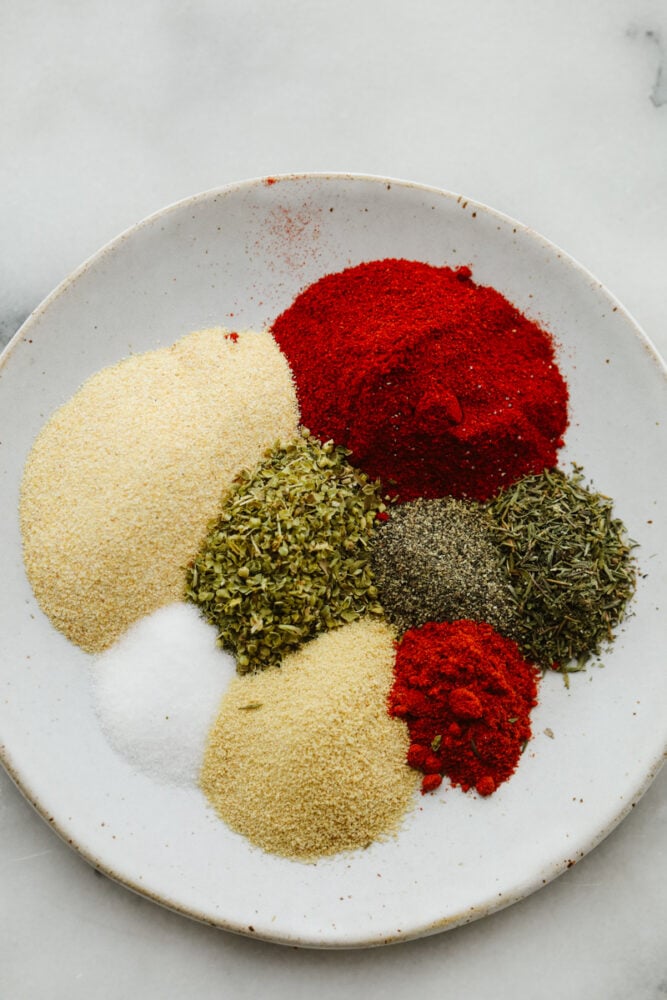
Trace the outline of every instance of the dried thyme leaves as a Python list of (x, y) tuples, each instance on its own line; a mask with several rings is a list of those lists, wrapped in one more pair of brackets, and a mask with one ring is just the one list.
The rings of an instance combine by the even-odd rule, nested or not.
[(222, 510), (187, 573), (186, 597), (201, 607), (206, 618), (218, 628), (219, 644), (236, 654), (239, 674), (279, 664), (285, 653), (293, 651), (316, 634), (367, 615), (382, 615), (372, 577), (369, 547), (377, 513), (385, 510), (377, 484), (347, 462), (348, 451), (329, 442), (322, 444), (302, 428), (301, 435), (285, 446), (276, 446), (253, 471), (241, 474), (224, 500)]
[(634, 594), (637, 572), (632, 552), (633, 544), (627, 537), (623, 523), (612, 515), (612, 499), (584, 488), (581, 468), (575, 465), (571, 477), (556, 469), (522, 479), (490, 502), (487, 507), (495, 522), (494, 533), (503, 554), (518, 609), (514, 632), (526, 655), (542, 667), (558, 667), (564, 670), (578, 669), (593, 655), (599, 655), (603, 645), (613, 640), (613, 629), (623, 618), (627, 604)]
[(516, 603), (510, 587), (502, 557), (493, 537), (488, 515), (478, 504), (450, 498), (432, 500), (420, 499), (391, 508), (391, 517), (374, 535), (372, 546), (372, 565), (380, 601), (388, 619), (402, 632), (430, 621), (441, 622), (463, 619), (486, 622), (505, 633), (515, 617)]

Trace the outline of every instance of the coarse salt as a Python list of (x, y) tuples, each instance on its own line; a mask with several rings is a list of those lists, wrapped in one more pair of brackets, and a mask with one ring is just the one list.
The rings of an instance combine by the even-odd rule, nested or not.
[(235, 660), (216, 645), (216, 629), (206, 623), (194, 605), (175, 603), (160, 609), (136, 623), (109, 649), (95, 658), (92, 667), (94, 700), (101, 727), (109, 743), (136, 769), (161, 782), (191, 787), (196, 784), (208, 734), (217, 714), (222, 696), (235, 672)]

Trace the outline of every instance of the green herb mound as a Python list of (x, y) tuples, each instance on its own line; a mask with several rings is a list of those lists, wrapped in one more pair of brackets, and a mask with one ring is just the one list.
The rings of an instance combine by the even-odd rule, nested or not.
[(377, 513), (385, 509), (377, 484), (347, 462), (349, 451), (330, 442), (321, 444), (304, 428), (296, 439), (285, 446), (276, 446), (253, 471), (240, 473), (225, 500), (220, 514), (187, 572), (186, 597), (200, 607), (206, 618), (218, 628), (219, 644), (236, 655), (239, 674), (279, 664), (283, 656), (320, 632), (354, 621), (364, 615), (381, 615), (371, 568), (369, 548)]
[(599, 655), (604, 644), (613, 640), (613, 629), (622, 619), (636, 586), (636, 569), (632, 551), (634, 545), (627, 538), (623, 522), (612, 516), (612, 499), (584, 488), (581, 467), (575, 466), (571, 477), (557, 469), (520, 480), (489, 503), (488, 509), (495, 523), (493, 531), (504, 558), (518, 611), (512, 632), (526, 655), (539, 665), (569, 671), (581, 668), (592, 655)]

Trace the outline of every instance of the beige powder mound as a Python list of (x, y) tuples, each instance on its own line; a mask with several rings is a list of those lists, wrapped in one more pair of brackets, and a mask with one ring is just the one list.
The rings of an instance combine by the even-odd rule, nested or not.
[(191, 333), (167, 348), (131, 357), (94, 375), (57, 411), (38, 436), (27, 461), (21, 489), (20, 514), (26, 571), (40, 606), (58, 629), (89, 653), (107, 649), (134, 621), (183, 596), (185, 564), (195, 556), (209, 521), (216, 515), (222, 495), (242, 468), (251, 468), (278, 439), (286, 441), (296, 435), (299, 414), (289, 367), (269, 333), (246, 332), (231, 336), (222, 327)]
[(200, 785), (219, 815), (229, 826), (266, 851), (304, 861), (362, 847), (396, 832), (419, 783), (419, 775), (405, 763), (409, 742), (407, 725), (387, 714), (387, 697), (393, 678), (394, 651), (393, 633), (385, 623), (365, 619), (321, 635), (284, 660), (282, 667), (235, 678), (223, 698), (218, 718), (211, 731), (200, 777)]

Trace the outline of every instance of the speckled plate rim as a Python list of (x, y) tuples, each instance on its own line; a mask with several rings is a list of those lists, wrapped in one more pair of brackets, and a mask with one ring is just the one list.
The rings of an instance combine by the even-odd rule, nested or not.
[(413, 189), (439, 197), (444, 196), (497, 219), (552, 251), (593, 285), (599, 288), (633, 327), (636, 335), (643, 342), (663, 375), (667, 378), (667, 365), (652, 341), (619, 299), (582, 264), (557, 244), (545, 237), (536, 230), (493, 207), (467, 196), (434, 186), (395, 177), (354, 172), (315, 172), (260, 175), (198, 192), (164, 206), (123, 230), (93, 253), (60, 282), (31, 312), (0, 353), (0, 365), (5, 364), (19, 341), (27, 336), (30, 327), (90, 266), (103, 258), (136, 233), (162, 219), (189, 206), (254, 187), (259, 184), (276, 184), (306, 180), (360, 181)]
[(60, 839), (94, 869), (117, 884), (141, 897), (195, 922), (241, 936), (276, 944), (313, 950), (361, 950), (407, 943), (460, 927), (492, 915), (518, 903), (544, 888), (579, 862), (609, 836), (633, 810), (660, 772), (667, 756), (667, 744), (635, 794), (613, 820), (605, 826), (570, 858), (559, 859), (513, 893), (505, 894), (502, 899), (456, 913), (435, 921), (413, 926), (409, 931), (391, 936), (380, 936), (351, 941), (340, 940), (318, 941), (305, 939), (299, 935), (255, 933), (254, 927), (223, 918), (213, 919), (207, 914), (186, 906), (165, 894), (151, 892), (130, 877), (119, 873), (107, 865), (102, 857), (88, 851), (86, 846), (70, 836), (31, 793), (29, 785), (15, 770), (6, 747), (0, 744), (0, 763), (26, 801)]
[[(90, 851), (86, 845), (68, 835), (68, 830), (54, 818), (33, 793), (30, 782), (13, 763), (10, 747), (0, 743), (0, 761), (14, 783), (29, 803), (62, 840), (100, 872), (140, 895), (194, 920), (232, 932), (294, 946), (341, 949), (370, 947), (407, 941), (456, 927), (496, 912), (530, 895), (557, 877), (597, 846), (632, 810), (658, 774), (667, 755), (667, 731), (654, 759), (624, 806), (581, 845), (573, 858), (559, 858), (513, 893), (475, 908), (474, 913), (465, 911), (413, 927), (395, 936), (368, 936), (358, 940), (308, 940), (299, 935), (281, 934), (255, 934), (253, 929), (224, 918), (212, 919), (208, 914), (180, 905), (177, 899), (148, 891), (134, 880), (108, 866), (103, 858)], [(52, 304), (85, 274), (89, 268), (117, 250), (122, 244), (141, 230), (170, 215), (213, 198), (226, 197), (261, 184), (279, 184), (311, 180), (360, 182), (414, 189), (440, 198), (444, 197), (494, 218), (550, 251), (575, 270), (592, 286), (599, 289), (630, 326), (663, 379), (667, 379), (667, 367), (653, 343), (618, 299), (581, 264), (557, 245), (526, 225), (483, 203), (447, 190), (394, 177), (360, 173), (334, 172), (303, 172), (256, 177), (203, 191), (165, 206), (123, 231), (89, 257), (54, 288), (31, 313), (0, 354), (0, 371), (6, 367), (21, 340), (28, 338), (35, 323), (47, 313)]]

